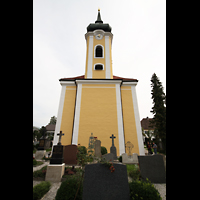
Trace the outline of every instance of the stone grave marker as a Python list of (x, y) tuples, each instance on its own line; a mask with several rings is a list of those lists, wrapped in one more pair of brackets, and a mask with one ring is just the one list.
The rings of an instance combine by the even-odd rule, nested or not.
[(129, 156), (125, 153), (123, 153), (122, 156), (122, 163), (125, 164), (138, 164), (138, 154), (137, 153), (133, 153), (133, 154)]
[(50, 140), (45, 138), (45, 132), (43, 132), (43, 136), (40, 140), (39, 138), (39, 144), (37, 150), (45, 150), (51, 147), (50, 146), (51, 141)]
[(131, 158), (132, 154), (132, 150), (134, 146), (129, 140), (125, 145), (125, 146), (127, 150), (126, 152), (128, 152), (128, 156), (130, 156)]
[(64, 160), (63, 156), (64, 152), (64, 148), (63, 145), (54, 145), (53, 150), (52, 156), (50, 160), (50, 164), (62, 164)]
[(53, 151), (52, 156), (50, 160), (50, 164), (63, 164), (63, 159), (64, 161), (63, 157), (63, 153), (64, 149), (62, 144), (61, 146), (61, 138), (64, 134), (62, 132), (61, 130), (60, 133), (56, 134), (59, 136), (59, 140), (56, 146), (55, 144), (53, 147)]
[(43, 136), (40, 140), (39, 138), (39, 144), (35, 155), (35, 159), (37, 160), (41, 160), (46, 154), (46, 148), (47, 150), (50, 146), (50, 140), (46, 139), (45, 138), (45, 133), (44, 131)]
[(93, 133), (91, 133), (91, 136), (89, 138), (88, 150), (88, 154), (91, 155), (94, 153), (94, 141), (95, 143)]
[(65, 146), (64, 147), (64, 163), (70, 165), (76, 165), (77, 163), (77, 155), (78, 149), (77, 145), (67, 145)]
[(114, 156), (113, 153), (110, 153), (102, 155), (102, 158), (105, 158), (107, 162), (108, 161), (113, 161), (114, 160)]
[(45, 181), (58, 182), (60, 182), (63, 175), (64, 174), (65, 164), (63, 163), (64, 159), (63, 157), (64, 147), (65, 146), (61, 145), (61, 138), (63, 134), (61, 130), (60, 133), (56, 134), (59, 136), (59, 140), (57, 144), (53, 146), (53, 151), (52, 156), (50, 160), (50, 164), (47, 166), (47, 170), (45, 178)]
[(116, 138), (112, 133), (112, 136), (110, 137), (112, 140), (112, 146), (110, 148), (110, 153), (113, 153), (114, 157), (114, 160), (118, 160), (117, 159), (116, 147), (114, 145), (114, 139)]
[(164, 156), (157, 154), (153, 155), (138, 156), (140, 170), (142, 178), (142, 179), (146, 180), (147, 177), (152, 183), (166, 183), (166, 176), (164, 164), (163, 157)]
[(95, 164), (85, 165), (85, 173), (83, 185), (83, 200), (128, 200), (130, 199), (129, 192), (130, 194), (127, 175), (127, 170), (126, 165), (120, 164), (113, 164), (115, 171), (111, 173), (111, 172), (108, 167), (102, 164), (99, 163)]
[(95, 143), (94, 147), (95, 149), (95, 156), (100, 158), (101, 156), (101, 141), (100, 140), (96, 140)]

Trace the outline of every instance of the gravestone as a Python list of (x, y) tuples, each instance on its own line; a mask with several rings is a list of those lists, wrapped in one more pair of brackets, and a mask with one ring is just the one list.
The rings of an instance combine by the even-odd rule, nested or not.
[(50, 148), (50, 142), (52, 142), (48, 139), (45, 139), (45, 131), (43, 132), (43, 136), (40, 140), (39, 138), (39, 144), (37, 150), (45, 150), (49, 148)]
[(35, 159), (37, 160), (41, 160), (46, 154), (46, 149), (50, 148), (50, 143), (51, 141), (47, 139), (44, 138), (44, 134), (43, 137), (43, 138), (39, 140), (39, 144), (35, 155)]
[(101, 157), (101, 141), (100, 140), (96, 140), (95, 143), (95, 147), (94, 145), (95, 151), (95, 156), (97, 157)]
[(132, 149), (134, 146), (129, 140), (125, 145), (125, 146), (127, 150), (126, 152), (128, 152), (128, 156), (132, 156)]
[(125, 164), (138, 164), (138, 154), (136, 153), (134, 153), (130, 156), (129, 156), (125, 153), (123, 153), (122, 156), (122, 163)]
[(164, 156), (157, 154), (153, 155), (141, 156), (138, 156), (139, 165), (142, 179), (146, 180), (147, 177), (152, 183), (166, 183), (166, 176), (164, 164), (163, 157)]
[(77, 163), (77, 155), (78, 149), (77, 145), (67, 145), (65, 146), (64, 147), (64, 163), (70, 165), (76, 165)]
[(114, 139), (116, 138), (112, 133), (112, 136), (110, 137), (112, 140), (112, 146), (110, 148), (110, 153), (113, 153), (114, 157), (114, 160), (118, 160), (117, 159), (116, 147), (114, 145)]
[(61, 133), (63, 132), (61, 130), (60, 133), (56, 134), (59, 136), (59, 140), (56, 146), (55, 144), (53, 147), (53, 151), (52, 156), (50, 160), (50, 164), (63, 164), (64, 159), (63, 157), (63, 153), (64, 149), (62, 144), (61, 146), (61, 139), (62, 135), (65, 135)]
[(106, 161), (113, 161), (114, 160), (114, 156), (113, 153), (110, 153), (102, 155), (102, 158), (105, 158)]
[(93, 133), (91, 133), (91, 136), (89, 138), (88, 151), (89, 156), (90, 155), (94, 153), (94, 141), (95, 143)]
[(50, 160), (50, 164), (47, 167), (46, 175), (45, 177), (45, 181), (58, 182), (60, 182), (62, 177), (64, 173), (65, 165), (63, 162), (64, 160), (63, 155), (64, 147), (65, 146), (61, 145), (61, 138), (63, 134), (62, 135), (62, 131), (59, 132), (61, 133), (56, 134), (59, 136), (59, 140), (57, 144), (53, 146), (53, 151), (52, 156)]
[(130, 194), (129, 188), (126, 165), (120, 164), (113, 164), (115, 171), (111, 173), (111, 172), (108, 167), (102, 164), (99, 163), (95, 164), (85, 165), (85, 174), (83, 184), (83, 200), (128, 200), (130, 199), (129, 192)]
[(64, 152), (64, 147), (61, 145), (54, 145), (53, 150), (52, 156), (50, 160), (50, 164), (62, 164), (64, 160), (63, 156)]

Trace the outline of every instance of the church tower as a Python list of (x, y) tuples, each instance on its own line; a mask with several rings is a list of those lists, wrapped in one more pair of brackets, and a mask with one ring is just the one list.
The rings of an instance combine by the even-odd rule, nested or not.
[(111, 32), (111, 28), (108, 24), (104, 24), (101, 18), (100, 14), (100, 10), (98, 10), (98, 14), (97, 19), (94, 24), (90, 24), (87, 28), (87, 33), (85, 34), (85, 38), (87, 42), (87, 50), (86, 63), (85, 74), (85, 78), (89, 79), (93, 78), (94, 79), (113, 79), (112, 66), (112, 59), (111, 48), (113, 35)]
[(88, 144), (91, 133), (101, 141), (101, 145), (107, 148), (109, 154), (112, 143), (110, 137), (113, 133), (115, 137), (114, 144), (117, 151), (117, 157), (128, 151), (125, 145), (131, 143), (133, 147), (131, 153), (136, 153), (140, 155), (144, 155), (144, 149), (139, 114), (135, 88), (139, 80), (130, 78), (125, 78), (113, 75), (112, 64), (112, 42), (113, 36), (110, 25), (102, 22), (100, 10), (98, 10), (97, 20), (93, 23), (89, 24), (85, 36), (87, 48), (86, 55), (85, 74), (80, 76), (69, 78), (62, 78), (59, 80), (62, 87), (57, 117), (57, 121), (55, 131), (53, 145), (57, 145), (58, 138), (57, 134), (61, 131), (65, 134), (61, 140), (62, 145), (79, 144), (88, 148)]

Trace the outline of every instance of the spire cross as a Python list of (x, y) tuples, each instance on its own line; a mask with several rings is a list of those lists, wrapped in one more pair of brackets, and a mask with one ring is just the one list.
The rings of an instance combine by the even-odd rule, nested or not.
[(116, 138), (112, 133), (112, 136), (110, 137), (112, 140), (112, 146), (114, 146), (114, 138)]
[(61, 145), (61, 138), (64, 134), (63, 135), (61, 130), (60, 133), (56, 134), (59, 136), (59, 140), (57, 144), (57, 145)]

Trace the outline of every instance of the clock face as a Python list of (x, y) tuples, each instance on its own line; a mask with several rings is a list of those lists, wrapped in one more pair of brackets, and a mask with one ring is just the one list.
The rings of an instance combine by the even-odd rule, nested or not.
[(98, 33), (95, 37), (95, 38), (100, 40), (101, 39), (103, 38), (103, 35), (99, 34)]

